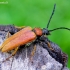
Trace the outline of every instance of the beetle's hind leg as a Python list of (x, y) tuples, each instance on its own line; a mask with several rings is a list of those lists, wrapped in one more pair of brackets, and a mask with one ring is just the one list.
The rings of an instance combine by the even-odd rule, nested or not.
[[(18, 46), (17, 48), (15, 48), (11, 55), (12, 56), (10, 56), (1, 62), (4, 62), (8, 60), (17, 53), (17, 52), (19, 48)], [(9, 31), (8, 32), (6, 35), (5, 39), (9, 38), (11, 35)], [(2, 47), (4, 46), (0, 47), (0, 49), (4, 48)]]
[[(5, 62), (6, 60), (10, 60), (8, 59), (15, 55), (18, 49), (18, 47), (16, 48), (15, 49), (11, 55), (12, 56), (10, 56), (1, 62)], [(11, 35), (8, 30), (8, 34), (7, 32), (5, 39), (9, 38)], [(0, 46), (1, 51), (3, 47), (4, 46)]]
[(12, 56), (10, 56), (1, 62), (4, 62), (8, 60), (16, 54), (19, 48), (18, 46), (17, 48), (15, 48), (14, 52), (10, 55)]

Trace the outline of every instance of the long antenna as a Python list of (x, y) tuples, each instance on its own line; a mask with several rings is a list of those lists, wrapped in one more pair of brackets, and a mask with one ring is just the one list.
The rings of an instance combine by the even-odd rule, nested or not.
[(60, 28), (56, 28), (48, 31), (51, 32), (56, 30), (63, 29), (70, 30), (69, 28), (63, 27), (58, 27)]
[(49, 24), (53, 15), (55, 11), (56, 4), (54, 4), (54, 7), (51, 15), (47, 25), (47, 29), (49, 26)]

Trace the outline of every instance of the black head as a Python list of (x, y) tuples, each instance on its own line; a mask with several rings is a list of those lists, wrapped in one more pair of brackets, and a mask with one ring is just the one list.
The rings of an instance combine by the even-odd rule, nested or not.
[(50, 35), (50, 33), (48, 29), (44, 28), (43, 27), (43, 31), (42, 29), (44, 35)]

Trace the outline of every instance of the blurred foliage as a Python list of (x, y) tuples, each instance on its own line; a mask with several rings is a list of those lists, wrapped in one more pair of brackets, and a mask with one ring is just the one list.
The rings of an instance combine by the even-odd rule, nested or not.
[[(56, 4), (56, 8), (55, 13), (52, 19), (50, 24), (49, 29), (51, 29), (59, 27), (66, 27), (70, 28), (70, 0), (0, 0), (0, 24), (7, 24), (5, 25), (9, 24), (13, 24), (17, 26), (25, 26), (38, 27), (45, 28), (47, 24), (53, 8), (55, 2)], [(49, 39), (59, 45), (63, 51), (64, 52), (68, 54), (69, 59), (68, 63), (68, 67), (70, 67), (70, 36), (69, 38), (70, 34), (70, 31), (64, 30), (59, 30), (52, 32), (50, 36), (49, 35)]]

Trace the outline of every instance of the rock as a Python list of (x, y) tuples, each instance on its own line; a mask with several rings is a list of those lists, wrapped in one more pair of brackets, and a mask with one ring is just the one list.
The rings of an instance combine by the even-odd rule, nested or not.
[[(4, 62), (1, 61), (3, 61), (10, 56), (11, 56), (11, 53), (5, 52), (7, 53), (2, 53), (0, 50), (0, 70), (61, 70), (61, 69), (64, 70), (68, 70), (68, 68), (66, 66), (62, 69), (63, 65), (57, 61), (53, 58), (52, 57), (47, 50), (40, 45), (38, 44), (34, 45), (32, 42), (30, 45), (25, 47), (26, 46), (21, 46), (14, 57), (8, 58), (10, 59)], [(0, 46), (2, 44), (6, 37), (7, 32), (4, 32), (0, 31)], [(35, 50), (35, 52), (32, 53), (33, 50)], [(36, 47), (36, 50), (35, 49)]]

